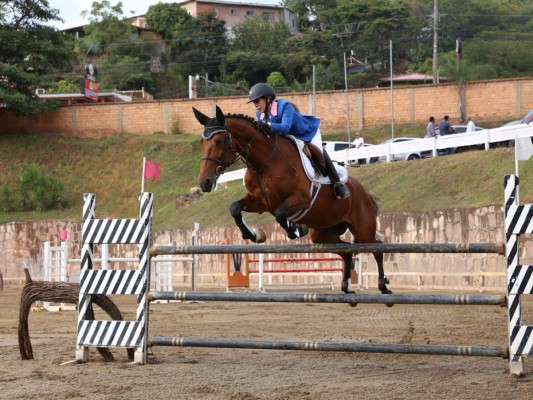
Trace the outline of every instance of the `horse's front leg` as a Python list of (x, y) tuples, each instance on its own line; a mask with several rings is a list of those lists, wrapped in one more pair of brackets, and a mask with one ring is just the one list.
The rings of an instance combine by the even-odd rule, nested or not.
[(250, 196), (246, 195), (245, 197), (235, 202), (230, 205), (230, 212), (235, 222), (241, 232), (243, 240), (250, 240), (255, 243), (262, 243), (266, 241), (266, 236), (263, 230), (248, 227), (242, 216), (242, 211), (261, 213), (265, 211), (265, 208)]
[[(289, 215), (289, 208), (285, 202), (279, 207), (275, 210), (274, 214), (275, 218), (278, 223), (286, 232), (289, 239), (294, 239), (303, 237), (309, 233), (309, 228), (305, 225), (298, 225), (288, 219)], [(299, 210), (305, 209), (305, 206), (301, 207), (297, 207), (294, 209)]]

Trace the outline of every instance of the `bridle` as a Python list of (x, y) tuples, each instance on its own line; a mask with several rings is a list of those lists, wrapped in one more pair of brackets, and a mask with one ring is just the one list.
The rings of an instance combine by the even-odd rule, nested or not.
[[(248, 157), (252, 144), (260, 133), (262, 132), (258, 126), (254, 134), (250, 139), (240, 150), (236, 148), (233, 142), (231, 133), (226, 123), (223, 127), (218, 126), (212, 127), (206, 127), (202, 134), (203, 140), (210, 140), (215, 134), (224, 133), (224, 148), (221, 159), (210, 157), (202, 157), (201, 161), (210, 161), (216, 163), (218, 166), (215, 173), (217, 178), (228, 168), (239, 160), (243, 160), (243, 161), (249, 169), (255, 172), (259, 172), (263, 170), (275, 153), (277, 147), (275, 142), (271, 153), (259, 171), (253, 169), (248, 161)], [(230, 162), (226, 162), (226, 155), (228, 151), (232, 153), (234, 157)], [(266, 137), (271, 140), (270, 136), (267, 133)]]
[[(289, 160), (287, 156), (282, 152), (278, 146), (278, 141), (279, 135), (274, 135), (275, 140), (267, 133), (262, 131), (258, 125), (256, 125), (256, 130), (254, 134), (246, 144), (241, 149), (237, 149), (232, 139), (232, 136), (226, 123), (223, 127), (219, 126), (206, 127), (201, 137), (205, 140), (210, 140), (215, 134), (224, 133), (224, 148), (221, 159), (210, 157), (202, 157), (201, 161), (210, 161), (216, 163), (218, 166), (215, 172), (215, 181), (228, 168), (241, 159), (246, 165), (249, 171), (256, 173), (258, 176), (262, 192), (267, 204), (267, 208), (272, 211), (271, 208), (262, 176), (262, 171), (266, 168), (277, 152), (281, 154), (288, 163), (295, 175), (298, 175), (296, 169)], [(249, 153), (253, 143), (260, 133), (264, 133), (265, 137), (273, 143), (272, 150), (259, 169), (254, 168), (248, 160)], [(226, 162), (226, 155), (229, 150), (235, 156), (230, 162)]]

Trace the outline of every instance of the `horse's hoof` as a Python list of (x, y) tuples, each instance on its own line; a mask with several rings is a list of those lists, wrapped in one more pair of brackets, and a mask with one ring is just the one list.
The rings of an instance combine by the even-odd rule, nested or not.
[(303, 237), (309, 234), (309, 229), (306, 225), (302, 225), (298, 227), (299, 233), (300, 233), (300, 237)]
[[(388, 289), (387, 288), (383, 294), (391, 294), (394, 293), (390, 290)], [(385, 303), (386, 306), (389, 307), (389, 308), (394, 306), (394, 303)]]
[(355, 307), (359, 304), (357, 303), (348, 303), (350, 307), (356, 308)]
[(253, 232), (255, 235), (255, 243), (264, 243), (266, 240), (266, 235), (263, 230), (255, 228), (253, 228)]

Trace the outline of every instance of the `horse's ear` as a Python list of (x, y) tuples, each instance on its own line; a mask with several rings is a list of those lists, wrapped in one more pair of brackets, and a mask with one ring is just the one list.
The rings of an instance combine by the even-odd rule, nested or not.
[(216, 106), (216, 118), (220, 125), (223, 126), (225, 123), (225, 118), (223, 113), (219, 106)]
[(210, 119), (209, 117), (204, 114), (193, 107), (192, 108), (193, 112), (196, 118), (199, 122), (201, 124), (205, 126), (205, 125)]

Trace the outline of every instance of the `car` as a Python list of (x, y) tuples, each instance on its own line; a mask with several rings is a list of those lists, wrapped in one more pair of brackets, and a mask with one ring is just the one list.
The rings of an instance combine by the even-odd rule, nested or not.
[[(343, 141), (323, 141), (322, 144), (323, 148), (330, 154), (333, 152), (340, 151), (344, 150), (350, 147), (351, 142)], [(369, 157), (355, 160), (350, 160), (350, 165), (358, 165), (374, 163), (378, 161), (378, 157)], [(373, 146), (372, 144), (366, 143), (364, 144), (364, 148)]]
[[(391, 154), (391, 161), (414, 160), (422, 158), (421, 153), (417, 151), (412, 151), (414, 152), (409, 152), (397, 154)], [(415, 140), (419, 140), (422, 138), (402, 137), (398, 137), (400, 138), (389, 139), (379, 144), (384, 145), (389, 144), (393, 140), (394, 143), (398, 143)], [(379, 162), (387, 162), (387, 156), (379, 156)]]
[[(480, 150), (484, 149), (484, 145), (480, 145), (476, 146), (467, 146), (455, 148), (451, 154), (465, 151), (478, 149)], [(457, 134), (466, 133), (467, 125), (450, 125), (454, 129), (454, 133)], [(421, 153), (423, 158), (427, 158), (432, 157), (432, 151), (425, 151)], [(446, 149), (440, 149), (437, 151), (439, 156), (446, 155)], [(487, 128), (476, 126), (475, 130), (478, 131), (484, 130)], [(439, 130), (440, 129), (436, 128), (436, 134), (439, 135)]]

